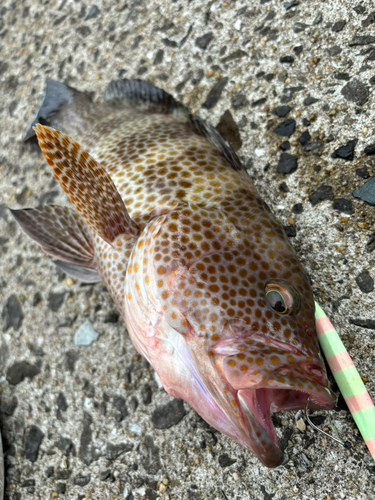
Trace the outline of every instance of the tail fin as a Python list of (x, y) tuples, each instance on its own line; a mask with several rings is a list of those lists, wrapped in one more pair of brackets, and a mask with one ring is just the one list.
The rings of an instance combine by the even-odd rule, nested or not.
[(51, 125), (62, 131), (69, 133), (70, 131), (67, 127), (72, 126), (75, 117), (80, 117), (83, 115), (82, 110), (90, 106), (92, 102), (89, 96), (70, 87), (62, 83), (53, 80), (47, 79), (44, 98), (42, 103), (34, 118), (32, 123), (23, 140), (26, 141), (35, 137), (34, 126), (39, 123), (43, 125)]

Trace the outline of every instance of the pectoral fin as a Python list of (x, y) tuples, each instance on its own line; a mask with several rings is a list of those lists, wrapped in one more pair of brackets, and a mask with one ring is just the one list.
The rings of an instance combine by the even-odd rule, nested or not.
[(24, 232), (32, 239), (40, 245), (44, 252), (58, 259), (61, 262), (56, 262), (65, 272), (86, 282), (97, 282), (102, 280), (97, 273), (91, 232), (81, 217), (72, 208), (57, 206), (45, 206), (32, 209), (10, 210), (13, 216)]
[(75, 142), (68, 136), (58, 131), (38, 124), (35, 130), (41, 149), (46, 160), (52, 168), (55, 177), (69, 197), (72, 204), (87, 223), (100, 237), (110, 244), (118, 237), (122, 235), (126, 237), (137, 237), (140, 231), (136, 223), (131, 219), (121, 198), (112, 180), (103, 167), (97, 162)]

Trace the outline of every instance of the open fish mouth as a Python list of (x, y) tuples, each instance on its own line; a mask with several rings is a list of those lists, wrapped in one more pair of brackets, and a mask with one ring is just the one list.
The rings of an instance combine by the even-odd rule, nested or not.
[[(239, 405), (245, 427), (251, 443), (250, 447), (266, 467), (276, 467), (282, 464), (283, 460), (283, 453), (280, 448), (271, 418), (271, 413), (281, 411), (301, 409), (304, 408), (307, 398), (310, 398), (309, 407), (319, 409), (329, 409), (334, 407), (336, 402), (336, 397), (329, 389), (314, 382), (293, 379), (293, 382), (285, 382), (284, 388), (274, 388), (269, 386), (249, 389), (248, 388), (237, 390), (237, 396)], [(295, 389), (296, 385), (304, 385), (303, 389)]]

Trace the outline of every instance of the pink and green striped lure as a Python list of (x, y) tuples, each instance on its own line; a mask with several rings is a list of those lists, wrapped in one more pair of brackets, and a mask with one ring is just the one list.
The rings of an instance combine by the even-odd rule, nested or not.
[(340, 390), (363, 438), (374, 460), (375, 460), (375, 408), (370, 396), (365, 387), (354, 364), (341, 340), (330, 321), (319, 305), (315, 301), (315, 313), (317, 332), (320, 345)]

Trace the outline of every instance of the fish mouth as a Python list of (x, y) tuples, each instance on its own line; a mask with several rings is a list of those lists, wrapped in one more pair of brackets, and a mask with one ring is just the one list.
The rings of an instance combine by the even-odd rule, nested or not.
[(247, 437), (245, 446), (252, 450), (267, 467), (275, 467), (283, 463), (283, 454), (280, 448), (271, 419), (271, 413), (284, 411), (304, 409), (308, 397), (310, 409), (330, 409), (334, 407), (337, 398), (329, 389), (324, 364), (318, 356), (311, 357), (292, 346), (274, 340), (266, 341), (252, 337), (236, 346), (221, 345), (217, 348), (224, 357), (222, 363), (225, 378), (232, 388), (232, 394), (236, 394), (238, 405), (241, 413), (244, 430)]
[(282, 464), (284, 457), (279, 445), (271, 417), (271, 413), (280, 411), (295, 410), (304, 408), (308, 398), (310, 398), (309, 407), (317, 409), (332, 409), (336, 403), (336, 396), (327, 388), (314, 382), (308, 382), (310, 388), (296, 389), (296, 383), (304, 385), (306, 381), (302, 379), (301, 381), (295, 380), (289, 383), (285, 383), (283, 388), (263, 387), (241, 389), (237, 391), (237, 397), (247, 436), (248, 446), (258, 457), (263, 464), (269, 468), (276, 467)]

